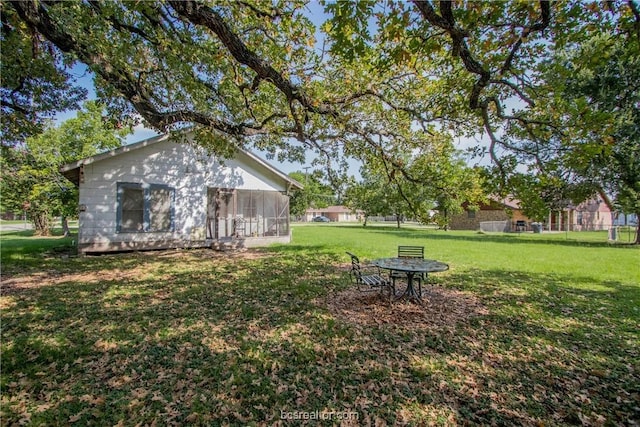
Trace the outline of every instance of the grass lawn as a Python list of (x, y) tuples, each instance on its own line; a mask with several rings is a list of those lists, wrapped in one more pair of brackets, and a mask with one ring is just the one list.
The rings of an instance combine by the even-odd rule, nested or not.
[[(290, 418), (323, 417), (328, 419), (295, 421), (308, 424), (417, 425), (491, 424), (506, 425), (635, 425), (640, 415), (640, 247), (606, 244), (606, 233), (497, 235), (405, 228), (340, 226), (332, 223), (294, 227), (292, 244), (228, 254), (204, 250), (148, 252), (82, 258), (60, 257), (70, 240), (29, 238), (15, 233), (2, 234), (2, 341), (1, 400), (2, 424), (67, 425), (135, 425), (139, 424), (252, 425), (291, 424)], [(407, 303), (389, 303), (374, 294), (360, 294), (349, 288), (347, 249), (366, 259), (394, 255), (397, 244), (424, 244), (427, 257), (449, 263), (450, 271), (431, 275), (423, 307)], [(47, 244), (48, 257), (34, 247)]]

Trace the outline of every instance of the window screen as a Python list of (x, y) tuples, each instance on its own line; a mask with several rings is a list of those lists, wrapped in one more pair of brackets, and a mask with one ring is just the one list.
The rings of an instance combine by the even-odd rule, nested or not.
[(251, 237), (272, 236), (283, 236), (289, 234), (289, 200), (287, 196), (275, 191), (245, 190), (237, 190), (237, 211), (235, 215), (236, 224), (241, 224), (236, 228), (236, 232), (241, 236)]
[(171, 227), (172, 190), (169, 188), (157, 188), (151, 187), (149, 191), (149, 222), (150, 226), (149, 231), (170, 231)]
[(144, 223), (144, 193), (142, 188), (125, 188), (127, 187), (121, 189), (121, 218), (120, 231), (137, 232), (143, 231)]

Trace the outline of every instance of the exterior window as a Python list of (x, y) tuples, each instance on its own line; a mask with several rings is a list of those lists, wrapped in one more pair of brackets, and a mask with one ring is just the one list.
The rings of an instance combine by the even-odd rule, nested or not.
[(474, 211), (469, 210), (468, 212), (467, 210), (467, 217), (471, 219), (476, 218), (476, 212)]
[(175, 190), (168, 186), (152, 184), (144, 186), (137, 183), (118, 183), (118, 188), (117, 232), (150, 232), (173, 231), (173, 225)]
[(144, 196), (142, 188), (131, 188), (123, 187), (121, 193), (120, 198), (121, 220), (119, 224), (121, 232), (139, 232), (143, 231), (144, 223)]

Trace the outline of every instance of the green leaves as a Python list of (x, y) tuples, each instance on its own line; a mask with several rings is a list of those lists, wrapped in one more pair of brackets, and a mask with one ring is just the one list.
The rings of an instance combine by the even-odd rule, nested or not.
[[(413, 218), (428, 223), (433, 221), (432, 215), (433, 209), (438, 211), (436, 221), (442, 226), (446, 226), (450, 216), (461, 211), (463, 204), (476, 204), (483, 199), (482, 179), (478, 170), (467, 167), (461, 153), (454, 149), (451, 139), (446, 133), (434, 132), (430, 135), (416, 132), (408, 134), (404, 140), (398, 134), (389, 142), (397, 151), (396, 155), (381, 161), (372, 153), (366, 161), (366, 166), (362, 168), (363, 182), (351, 186), (347, 193), (347, 201), (352, 208), (363, 210), (368, 215), (395, 215)], [(409, 151), (411, 155), (401, 155)]]
[(2, 60), (0, 66), (2, 81), (0, 90), (1, 110), (0, 119), (3, 145), (13, 145), (21, 142), (27, 137), (42, 131), (48, 119), (52, 117), (58, 112), (78, 108), (79, 104), (87, 95), (87, 90), (77, 86), (69, 70), (72, 60), (56, 50), (50, 42), (43, 38), (33, 34), (12, 9), (3, 1), (1, 5), (3, 18), (0, 30), (2, 35), (1, 42)]
[(301, 183), (305, 187), (301, 190), (296, 190), (290, 198), (290, 214), (295, 217), (299, 216), (303, 216), (308, 208), (321, 208), (334, 205), (336, 201), (332, 188), (321, 181), (321, 171), (315, 171), (310, 173), (297, 171), (289, 174), (290, 177)]
[(625, 212), (638, 213), (640, 186), (640, 160), (638, 146), (640, 123), (640, 89), (638, 85), (640, 78), (640, 39), (609, 33), (601, 33), (586, 39), (578, 46), (558, 53), (548, 71), (547, 79), (554, 88), (555, 93), (551, 100), (551, 108), (559, 113), (558, 120), (564, 127), (564, 133), (558, 138), (559, 150), (555, 163), (557, 170), (573, 174), (572, 183), (579, 188), (591, 188), (592, 193), (598, 192), (612, 198), (613, 206)]
[(77, 116), (64, 122), (58, 127), (49, 124), (43, 133), (27, 138), (24, 146), (12, 147), (3, 147), (2, 168), (2, 207), (9, 211), (22, 212), (28, 201), (28, 211), (33, 220), (39, 233), (45, 235), (49, 234), (49, 217), (53, 215), (72, 216), (77, 214), (77, 188), (59, 173), (59, 169), (62, 165), (120, 146), (125, 135), (130, 132), (130, 127), (116, 125), (103, 117), (103, 107), (95, 102), (86, 102), (84, 110), (78, 111)]
[(333, 42), (331, 46), (332, 52), (350, 62), (356, 61), (365, 56), (372, 38), (370, 34), (369, 27), (370, 21), (376, 2), (372, 0), (353, 2), (349, 1), (327, 2), (323, 2), (326, 10), (333, 18), (323, 24), (322, 29), (326, 34), (330, 36)]

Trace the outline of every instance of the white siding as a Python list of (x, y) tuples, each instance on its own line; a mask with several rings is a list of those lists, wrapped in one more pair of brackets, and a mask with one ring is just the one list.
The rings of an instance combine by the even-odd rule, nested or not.
[[(179, 144), (165, 140), (85, 165), (83, 181), (80, 185), (79, 198), (81, 208), (78, 240), (80, 245), (127, 242), (163, 241), (170, 247), (176, 242), (204, 241), (205, 235), (207, 187), (218, 187), (272, 191), (287, 191), (285, 180), (241, 152), (235, 159), (224, 160), (222, 164), (213, 156), (208, 155), (205, 150), (185, 143)], [(118, 182), (167, 185), (175, 189), (174, 232), (117, 233), (117, 186)]]

